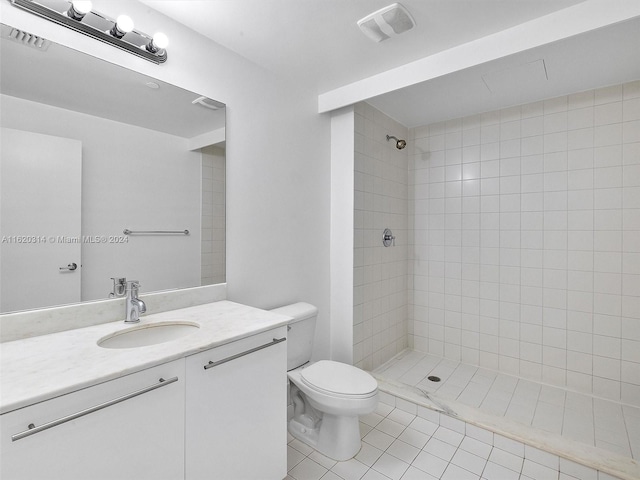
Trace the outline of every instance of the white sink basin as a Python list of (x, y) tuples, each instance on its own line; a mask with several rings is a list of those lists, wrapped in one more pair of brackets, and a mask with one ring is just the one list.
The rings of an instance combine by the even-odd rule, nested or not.
[(100, 347), (113, 349), (132, 348), (159, 344), (178, 339), (185, 336), (196, 332), (199, 328), (198, 324), (186, 322), (166, 322), (139, 326), (110, 334), (98, 340), (98, 344)]

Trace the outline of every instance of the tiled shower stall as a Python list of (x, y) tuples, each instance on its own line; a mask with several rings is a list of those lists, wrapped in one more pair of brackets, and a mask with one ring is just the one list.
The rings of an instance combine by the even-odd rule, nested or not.
[[(354, 363), (367, 369), (374, 369), (408, 346), (440, 356), (632, 404), (640, 404), (640, 82), (632, 82), (411, 129), (407, 129), (365, 103), (356, 108), (354, 296)], [(388, 226), (395, 233), (395, 247), (382, 246), (382, 230)], [(406, 150), (397, 150), (386, 134), (410, 139)]]
[[(504, 417), (562, 435), (561, 439), (578, 440), (635, 459), (640, 455), (640, 169), (640, 80), (414, 128), (404, 127), (366, 103), (355, 107), (354, 364), (369, 371), (395, 372), (415, 387), (429, 373), (415, 371), (421, 363), (446, 373), (442, 387), (432, 384), (430, 391), (495, 414), (504, 395)], [(383, 247), (381, 234), (386, 227), (393, 231), (396, 246)], [(517, 392), (538, 392), (532, 402), (517, 403)], [(408, 139), (408, 147), (399, 151), (386, 135)], [(499, 388), (507, 384), (514, 386), (508, 394)], [(494, 385), (480, 386), (488, 377)], [(542, 420), (543, 410), (553, 413)]]

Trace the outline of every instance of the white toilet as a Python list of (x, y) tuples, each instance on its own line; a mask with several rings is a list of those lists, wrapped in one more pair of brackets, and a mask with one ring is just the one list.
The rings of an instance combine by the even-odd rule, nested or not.
[(359, 452), (361, 445), (358, 416), (373, 412), (378, 402), (378, 382), (369, 374), (348, 364), (325, 360), (309, 363), (311, 357), (317, 310), (315, 306), (305, 303), (297, 303), (273, 310), (273, 312), (293, 317), (288, 327), (288, 364), (287, 369), (290, 382), (290, 393), (294, 406), (294, 414), (288, 425), (289, 432), (296, 438), (304, 442), (329, 458), (340, 461), (348, 460)]

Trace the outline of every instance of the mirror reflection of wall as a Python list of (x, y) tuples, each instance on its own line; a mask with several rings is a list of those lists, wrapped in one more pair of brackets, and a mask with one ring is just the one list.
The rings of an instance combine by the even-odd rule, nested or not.
[[(81, 196), (79, 233), (66, 235), (58, 221), (36, 223), (29, 232), (15, 231), (23, 228), (2, 220), (11, 217), (9, 209), (18, 205), (23, 216), (36, 217), (25, 209), (25, 202), (3, 198), (0, 225), (0, 237), (38, 236), (47, 239), (51, 259), (35, 262), (35, 270), (27, 270), (26, 259), (32, 258), (39, 247), (26, 243), (19, 245), (2, 242), (2, 255), (17, 260), (12, 271), (9, 261), (0, 266), (0, 311), (4, 312), (69, 303), (73, 297), (84, 301), (108, 298), (113, 286), (111, 276), (140, 280), (142, 293), (225, 282), (225, 223), (224, 108), (213, 110), (193, 101), (201, 96), (52, 43), (45, 53), (5, 38), (6, 26), (2, 26), (1, 128), (81, 143)], [(75, 296), (63, 295), (57, 300), (34, 290), (37, 283), (43, 291), (74, 275), (80, 279)], [(68, 187), (69, 179), (61, 173), (31, 177), (31, 185), (50, 179), (57, 195)], [(47, 219), (68, 217), (64, 209), (51, 202), (40, 201), (35, 206)], [(138, 231), (189, 231), (188, 235), (181, 234), (125, 235), (123, 229)], [(67, 249), (76, 237), (80, 248), (80, 258), (72, 258)], [(5, 169), (5, 157), (11, 154), (2, 141), (0, 175)], [(6, 285), (16, 285), (10, 302), (2, 301), (8, 293)], [(58, 270), (72, 263), (79, 265), (76, 270)], [(38, 160), (30, 157), (31, 168), (38, 168)], [(8, 179), (1, 176), (3, 190)], [(15, 302), (15, 292), (24, 297)]]

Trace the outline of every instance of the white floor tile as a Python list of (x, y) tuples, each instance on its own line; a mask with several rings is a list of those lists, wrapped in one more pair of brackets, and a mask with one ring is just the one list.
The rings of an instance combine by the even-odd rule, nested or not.
[(411, 465), (389, 454), (384, 453), (373, 466), (373, 469), (394, 480), (399, 480), (409, 467)]
[(409, 427), (421, 432), (430, 436), (433, 435), (439, 426), (439, 425), (418, 416), (409, 426)]
[(392, 455), (401, 460), (410, 464), (415, 458), (417, 456), (421, 449), (408, 444), (398, 439), (387, 449), (387, 453)]
[(385, 417), (394, 410), (395, 407), (386, 404), (381, 402), (379, 402), (376, 408), (374, 413), (375, 413), (384, 417)]
[(522, 470), (522, 474), (531, 478), (535, 480), (558, 480), (559, 474), (559, 470), (550, 468), (539, 464), (525, 458)]
[(395, 438), (377, 429), (374, 429), (366, 435), (363, 439), (364, 442), (368, 443), (381, 450), (385, 450), (394, 442)]
[(519, 480), (520, 472), (516, 472), (496, 463), (489, 461), (486, 465), (481, 478), (488, 480)]
[(373, 430), (374, 427), (368, 425), (362, 422), (359, 422), (359, 427), (361, 439), (363, 437), (372, 430)]
[(309, 458), (326, 468), (330, 469), (338, 462), (314, 450), (310, 455), (309, 453)]
[(408, 412), (395, 408), (387, 417), (387, 418), (400, 424), (404, 426), (408, 426), (416, 417), (416, 414), (412, 414)]
[(456, 451), (456, 447), (442, 441), (438, 439), (432, 437), (427, 443), (423, 450), (436, 456), (448, 462), (450, 461)]
[(319, 480), (328, 470), (312, 460), (308, 458), (306, 458), (298, 464), (292, 469), (289, 471), (289, 475), (297, 480)]
[(444, 427), (440, 426), (433, 435), (433, 438), (436, 438), (455, 447), (458, 447), (462, 441), (464, 435)]
[(437, 477), (432, 476), (420, 469), (411, 466), (405, 473), (402, 478), (402, 480), (438, 480)]
[(488, 460), (474, 455), (461, 449), (458, 449), (452, 458), (451, 463), (471, 472), (477, 475), (481, 475)]
[(440, 480), (479, 480), (479, 476), (472, 473), (453, 464), (449, 464)]
[(289, 446), (287, 446), (287, 470), (291, 470), (294, 466), (301, 462), (305, 457), (305, 455), (296, 450)]
[(332, 471), (328, 471), (321, 479), (322, 480), (344, 480)]
[(360, 451), (355, 458), (362, 463), (368, 466), (372, 466), (384, 452), (384, 450), (379, 449), (365, 442), (362, 442), (362, 446)]
[(448, 465), (448, 462), (429, 453), (423, 450), (415, 459), (412, 465), (425, 472), (439, 479), (443, 473)]
[(492, 449), (491, 445), (487, 444), (468, 436), (466, 436), (461, 443), (459, 448), (484, 459), (488, 459)]
[(505, 451), (494, 447), (489, 457), (489, 461), (495, 463), (518, 473), (522, 470), (523, 458), (521, 457)]
[(495, 434), (494, 439), (493, 446), (499, 449), (520, 457), (524, 457), (525, 450), (524, 449), (524, 444), (501, 435)]
[(370, 469), (365, 474), (362, 478), (361, 480), (389, 480), (390, 477), (386, 476), (381, 473), (377, 472), (376, 470)]
[(531, 425), (535, 414), (535, 404), (522, 405), (514, 402), (511, 402), (506, 410), (505, 417), (526, 425)]
[(377, 413), (373, 412), (371, 413), (366, 415), (360, 416), (359, 421), (368, 425), (374, 427), (378, 425), (385, 417)]
[(312, 451), (313, 453), (313, 448), (303, 442), (299, 440), (294, 438), (292, 441), (290, 441), (288, 445), (301, 453), (305, 456), (309, 455)]
[(421, 450), (426, 444), (430, 437), (430, 436), (415, 429), (408, 426), (397, 439), (400, 440)]
[(395, 438), (399, 436), (406, 427), (405, 425), (399, 423), (392, 420), (387, 417), (379, 423), (375, 428)]
[(369, 467), (355, 459), (353, 459), (343, 462), (339, 462), (330, 470), (345, 480), (359, 480), (362, 478), (369, 468)]

